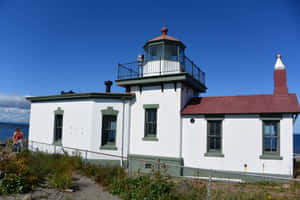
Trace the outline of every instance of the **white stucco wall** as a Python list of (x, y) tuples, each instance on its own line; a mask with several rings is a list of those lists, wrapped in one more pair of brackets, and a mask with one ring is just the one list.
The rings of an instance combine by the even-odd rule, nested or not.
[(198, 93), (199, 92), (197, 92), (193, 89), (192, 88), (187, 86), (183, 84), (182, 83), (181, 92), (181, 109), (183, 109), (187, 103), (188, 103), (190, 99), (194, 97), (198, 97), (199, 96)]
[[(208, 157), (204, 156), (207, 150), (207, 124), (204, 116), (198, 116), (183, 116), (183, 149), (184, 165), (187, 166), (210, 169), (236, 171), (245, 172), (244, 164), (247, 164), (247, 172), (292, 175), (293, 169), (293, 162), (292, 158), (293, 152), (293, 120), (291, 115), (284, 115), (280, 122), (280, 154), (283, 158), (283, 160), (266, 160), (260, 159), (262, 152), (262, 121), (260, 120), (258, 115), (225, 115), (225, 119), (223, 120), (222, 147), (224, 157)], [(189, 121), (192, 117), (196, 120), (193, 124)]]
[(86, 148), (90, 146), (90, 140), (92, 113), (92, 108), (93, 104), (92, 101), (59, 101), (55, 102), (31, 103), (30, 127), (29, 132), (29, 140), (47, 143), (52, 144), (54, 140), (54, 111), (59, 107), (64, 111), (63, 120), (63, 129), (62, 144), (65, 146), (74, 146), (75, 143), (78, 148)]
[[(127, 155), (127, 151), (129, 116), (128, 117), (130, 103), (127, 99), (123, 105), (123, 100), (109, 99), (96, 99), (94, 100), (74, 100), (38, 103), (32, 103), (31, 110), (29, 136), (29, 141), (35, 141), (53, 145), (54, 137), (54, 112), (59, 107), (64, 111), (63, 118), (63, 125), (62, 146), (75, 148), (120, 156)], [(118, 110), (116, 138), (116, 144), (117, 150), (108, 150), (100, 149), (101, 144), (102, 114), (101, 110), (107, 109), (107, 107), (113, 107), (114, 110)], [(88, 159), (106, 159), (111, 160), (120, 158), (110, 156), (88, 153), (87, 155)], [(38, 147), (40, 151), (54, 152), (54, 147), (50, 145), (35, 144), (33, 149)], [(60, 151), (60, 147), (57, 147), (56, 151)], [(123, 122), (123, 116), (127, 119)], [(83, 152), (81, 152), (82, 156), (85, 156)], [(122, 112), (124, 107), (125, 113)], [(72, 153), (72, 150), (67, 152)]]
[[(136, 93), (136, 99), (133, 103), (131, 107), (131, 126), (130, 149), (130, 154), (149, 155), (155, 156), (178, 157), (180, 156), (180, 111), (181, 85), (178, 82), (176, 92), (174, 89), (174, 84), (164, 84), (164, 88), (163, 93), (160, 86), (153, 86), (143, 87), (141, 93), (138, 87), (132, 87), (130, 91)], [(142, 139), (144, 136), (145, 112), (144, 107), (142, 106), (146, 104), (160, 104), (157, 113), (157, 135), (158, 141), (145, 141)]]

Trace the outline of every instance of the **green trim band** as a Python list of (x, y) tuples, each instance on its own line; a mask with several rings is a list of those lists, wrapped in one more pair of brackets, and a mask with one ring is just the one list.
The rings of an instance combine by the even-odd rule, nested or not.
[[(175, 165), (179, 166), (183, 166), (183, 158), (167, 157), (158, 156), (142, 155), (129, 154), (128, 157), (133, 159), (128, 159), (129, 165), (129, 166), (133, 171), (145, 173), (152, 173), (153, 168), (154, 169), (163, 171), (170, 175), (177, 176), (181, 176), (183, 171), (183, 169), (179, 167), (164, 165), (165, 164)], [(161, 165), (157, 164), (160, 163)]]
[(142, 138), (142, 140), (147, 141), (158, 141), (158, 138), (154, 136), (146, 136)]
[(203, 155), (206, 157), (224, 157), (224, 154), (220, 152), (207, 152)]
[(102, 150), (117, 150), (117, 147), (114, 145), (104, 145), (99, 148)]
[(260, 117), (261, 120), (281, 120), (282, 119), (282, 115), (280, 114), (261, 114)]
[(198, 91), (202, 92), (206, 91), (207, 88), (197, 80), (190, 75), (190, 74), (186, 72), (182, 72), (182, 73), (171, 74), (163, 75), (159, 75), (149, 76), (138, 78), (124, 79), (116, 80), (114, 81), (118, 84), (117, 85), (125, 87), (125, 86), (132, 85), (156, 85), (154, 84), (160, 85), (161, 83), (170, 82), (184, 82), (188, 85), (193, 87), (194, 88)]
[(281, 155), (269, 154), (270, 155), (266, 154), (264, 154), (260, 156), (260, 159), (267, 160), (283, 160), (283, 157), (279, 156)]
[(170, 157), (156, 156), (147, 155), (135, 154), (129, 154), (128, 157), (130, 158), (145, 159), (157, 160), (158, 159), (166, 161), (182, 162), (183, 162), (183, 158)]
[(119, 111), (117, 110), (113, 110), (113, 107), (108, 107), (104, 110), (101, 110), (102, 114), (105, 115), (117, 115)]
[(159, 104), (144, 104), (143, 107), (145, 109), (158, 109), (159, 108)]
[(73, 94), (69, 94), (57, 95), (46, 96), (30, 97), (25, 98), (29, 101), (33, 102), (52, 101), (64, 100), (81, 99), (122, 99), (120, 100), (127, 99), (132, 99), (136, 96), (134, 94), (118, 93), (77, 93)]
[(121, 160), (117, 160), (101, 159), (88, 159), (88, 161), (87, 159), (88, 163), (97, 165), (106, 166), (120, 166), (121, 164)]
[[(250, 175), (259, 175), (280, 177), (287, 178), (292, 178), (292, 176), (290, 175), (277, 174), (263, 173), (257, 173), (241, 171), (231, 171), (234, 173), (230, 173), (230, 171), (226, 172), (227, 171), (214, 171), (212, 175), (212, 176), (216, 178), (235, 179), (240, 179), (246, 182), (251, 183), (266, 181), (274, 181), (280, 183), (285, 183), (289, 181), (287, 180), (281, 180), (277, 179), (277, 180), (270, 178), (264, 177), (252, 176)], [(185, 168), (183, 172), (183, 176), (205, 177), (209, 177), (211, 175), (210, 171), (212, 170), (208, 169), (199, 169)], [(238, 174), (235, 173), (238, 172)], [(248, 175), (249, 175), (251, 176), (247, 176)]]
[(224, 120), (224, 116), (223, 118), (221, 117), (207, 117), (206, 115), (205, 119), (208, 121), (220, 121)]

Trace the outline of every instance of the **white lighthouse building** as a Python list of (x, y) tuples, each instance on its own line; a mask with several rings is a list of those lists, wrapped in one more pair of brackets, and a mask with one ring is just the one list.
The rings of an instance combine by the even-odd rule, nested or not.
[(29, 142), (31, 149), (53, 152), (58, 148), (68, 147), (102, 153), (100, 156), (90, 153), (85, 156), (89, 161), (105, 164), (127, 166), (134, 170), (151, 171), (153, 161), (167, 164), (168, 173), (175, 175), (192, 176), (194, 171), (184, 167), (201, 168), (197, 173), (207, 174), (206, 169), (269, 174), (289, 177), (293, 175), (293, 126), (300, 109), (296, 95), (288, 92), (285, 67), (279, 54), (277, 58), (274, 71), (274, 90), (273, 94), (202, 97), (201, 93), (205, 93), (207, 89), (205, 82), (205, 73), (186, 56), (184, 51), (186, 47), (181, 41), (168, 35), (168, 29), (164, 27), (160, 36), (147, 41), (144, 47), (145, 55), (140, 55), (137, 62), (118, 65), (118, 78), (116, 84), (125, 88), (125, 93), (110, 93), (111, 82), (106, 82), (107, 88), (106, 93), (66, 93), (57, 95), (34, 97), (27, 98), (32, 102), (31, 111)]

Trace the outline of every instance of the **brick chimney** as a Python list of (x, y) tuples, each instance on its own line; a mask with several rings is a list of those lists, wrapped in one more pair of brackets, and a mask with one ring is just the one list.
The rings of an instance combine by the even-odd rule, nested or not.
[(281, 55), (279, 54), (276, 55), (277, 59), (275, 64), (274, 77), (274, 95), (288, 95), (287, 81), (286, 70), (284, 65), (281, 59)]
[(112, 81), (109, 80), (104, 82), (106, 87), (106, 93), (110, 93), (111, 91), (111, 85), (113, 84)]

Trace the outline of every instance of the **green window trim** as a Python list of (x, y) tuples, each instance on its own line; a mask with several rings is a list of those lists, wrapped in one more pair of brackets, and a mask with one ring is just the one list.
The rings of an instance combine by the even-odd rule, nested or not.
[[(109, 106), (106, 109), (102, 110), (101, 109), (102, 115), (102, 119), (101, 136), (101, 144), (100, 149), (105, 150), (117, 150), (116, 144), (117, 136), (117, 116), (119, 112), (118, 110), (114, 110), (113, 107)], [(104, 121), (105, 120), (103, 120), (106, 115), (107, 117), (111, 116), (115, 117), (115, 135), (114, 142), (111, 142), (107, 141), (107, 143), (103, 144), (103, 137), (104, 131), (103, 133), (104, 124), (103, 126)]]
[(283, 160), (283, 156), (282, 158), (281, 156), (277, 154), (278, 155), (274, 154), (276, 155), (268, 154), (264, 154), (260, 156), (260, 159), (267, 160)]
[(53, 144), (57, 146), (62, 146), (62, 140), (56, 140), (58, 141), (54, 141)]
[(214, 152), (207, 152), (203, 155), (206, 157), (224, 157), (224, 154), (221, 152), (216, 152), (218, 151)]
[(111, 144), (105, 144), (107, 145), (103, 145), (99, 148), (102, 150), (117, 150), (117, 147), (115, 145)]
[[(206, 154), (205, 152), (204, 156), (211, 157), (224, 157), (224, 154), (222, 153), (223, 147), (223, 121), (224, 117), (220, 116), (205, 116), (207, 121), (207, 138), (206, 136), (207, 147)], [(220, 124), (220, 137), (219, 135), (220, 143), (220, 149), (210, 149), (210, 142), (211, 138), (215, 137), (216, 140), (217, 138), (216, 132), (215, 135), (211, 135), (210, 133), (210, 129), (211, 123), (214, 123), (219, 122)]]
[(118, 115), (119, 110), (118, 112), (118, 110), (114, 110), (113, 107), (107, 107), (107, 109), (103, 110), (101, 110), (103, 116), (104, 115)]
[(159, 104), (144, 104), (143, 107), (145, 109), (158, 109), (159, 108)]
[[(63, 117), (64, 111), (60, 108), (62, 107), (58, 107), (57, 110), (54, 111), (54, 127), (53, 144), (59, 146), (63, 145), (62, 144), (63, 130)], [(61, 122), (59, 123), (61, 123), (59, 126), (58, 120), (59, 120), (58, 116), (61, 116)], [(58, 132), (60, 129), (60, 133), (58, 136)]]
[(150, 136), (146, 136), (142, 138), (142, 140), (147, 141), (158, 141), (158, 138), (155, 136), (148, 135)]
[[(280, 155), (280, 118), (277, 116), (270, 117), (272, 116), (268, 117), (263, 117), (259, 118), (262, 120), (262, 154), (260, 157), (260, 159), (271, 160), (281, 160), (283, 159)], [(277, 141), (276, 152), (272, 152), (265, 151), (265, 123), (272, 123), (270, 122), (276, 123), (277, 128), (276, 126), (277, 135), (276, 137)], [(272, 140), (272, 136), (268, 136), (271, 138)], [(272, 148), (271, 146), (270, 148)]]
[(58, 107), (57, 110), (54, 111), (54, 114), (57, 115), (63, 115), (64, 113), (64, 111), (60, 108), (62, 107)]
[(159, 106), (159, 104), (144, 104), (143, 107), (145, 110), (144, 129), (144, 135), (143, 140), (152, 141), (158, 141), (157, 136), (157, 117), (158, 113), (157, 113)]

